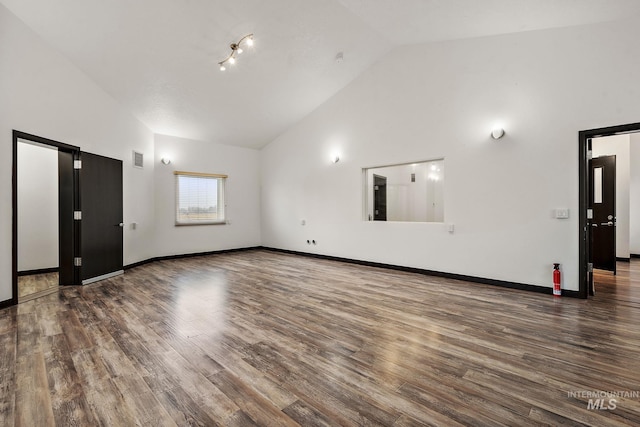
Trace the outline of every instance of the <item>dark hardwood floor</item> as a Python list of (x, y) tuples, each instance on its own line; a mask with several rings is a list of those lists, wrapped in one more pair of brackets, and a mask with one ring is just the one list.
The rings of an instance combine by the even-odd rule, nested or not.
[(598, 276), (597, 295), (591, 300), (571, 299), (464, 282), (260, 250), (152, 263), (126, 271), (125, 275), (82, 287), (62, 287), (59, 292), (0, 311), (0, 426), (260, 425), (298, 425), (309, 426), (350, 425), (410, 426), (425, 425), (640, 425), (640, 397), (617, 397), (613, 409), (589, 408), (589, 394), (594, 391), (640, 393), (640, 261), (621, 266), (617, 277)]

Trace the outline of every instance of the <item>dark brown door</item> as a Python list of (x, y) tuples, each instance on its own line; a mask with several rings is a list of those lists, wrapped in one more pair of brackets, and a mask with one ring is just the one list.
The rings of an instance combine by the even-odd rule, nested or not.
[(379, 175), (374, 175), (374, 215), (373, 217), (374, 221), (387, 221), (387, 178)]
[(616, 170), (616, 156), (603, 156), (594, 158), (590, 161), (589, 182), (590, 191), (589, 204), (594, 213), (590, 224), (591, 230), (591, 255), (594, 268), (616, 272), (616, 214), (615, 210)]
[(82, 260), (81, 271), (81, 277), (83, 284), (104, 277), (122, 272), (123, 268), (123, 230), (122, 161), (84, 152), (81, 152), (82, 166), (80, 172), (80, 202), (82, 214), (81, 225), (81, 244), (80, 251)]

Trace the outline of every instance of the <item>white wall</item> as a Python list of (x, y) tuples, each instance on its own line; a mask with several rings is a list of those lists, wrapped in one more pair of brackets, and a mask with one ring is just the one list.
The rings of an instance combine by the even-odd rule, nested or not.
[(57, 268), (59, 264), (58, 251), (58, 150), (51, 148), (18, 141), (18, 271), (25, 271), (52, 268)]
[[(153, 238), (154, 225), (153, 178), (153, 162), (143, 169), (131, 168), (131, 149), (144, 152), (148, 160), (153, 158), (153, 134), (92, 81), (60, 54), (51, 48), (2, 5), (0, 7), (0, 219), (0, 301), (11, 299), (11, 213), (12, 129), (18, 130), (80, 147), (85, 151), (124, 160), (124, 218), (127, 225), (124, 238), (124, 262), (127, 264), (154, 257)], [(138, 222), (139, 226), (134, 232), (129, 226), (132, 221)]]
[[(162, 135), (155, 135), (155, 205), (156, 209), (155, 248), (156, 256), (194, 253), (257, 246), (261, 245), (260, 218), (260, 176), (259, 151), (251, 149), (197, 141)], [(225, 212), (230, 223), (221, 225), (175, 226), (175, 184), (174, 171), (182, 171), (224, 174), (228, 175), (225, 188), (226, 202)], [(164, 157), (171, 157), (171, 164), (165, 166), (159, 161)]]
[[(637, 44), (640, 28), (632, 22), (612, 23), (405, 47), (394, 51), (319, 108), (262, 150), (263, 217), (263, 245), (268, 246), (414, 267), (550, 287), (553, 262), (562, 264), (564, 288), (578, 290), (578, 131), (621, 124), (637, 122), (639, 92), (635, 70), (640, 66)], [(456, 225), (452, 235), (443, 224), (363, 222), (361, 168), (371, 165), (413, 162), (427, 158), (446, 158), (447, 175), (445, 182), (445, 220)], [(506, 129), (506, 137), (494, 142), (488, 135), (497, 121)], [(570, 219), (552, 219), (552, 209), (571, 208)], [(331, 163), (330, 154), (339, 153), (340, 163)], [(318, 246), (307, 246), (306, 238), (316, 238)], [(308, 219), (303, 227), (298, 219)]]
[(630, 134), (630, 195), (629, 199), (630, 209), (630, 254), (640, 255), (640, 133)]
[(616, 214), (616, 257), (623, 258), (630, 258), (630, 135), (616, 135), (608, 137), (593, 139), (592, 147), (593, 157), (612, 155), (616, 155)]

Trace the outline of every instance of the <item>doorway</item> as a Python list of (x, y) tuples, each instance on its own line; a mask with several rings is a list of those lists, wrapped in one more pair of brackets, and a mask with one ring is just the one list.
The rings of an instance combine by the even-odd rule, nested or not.
[(374, 174), (373, 176), (374, 180), (373, 184), (374, 184), (374, 200), (373, 221), (387, 221), (387, 179), (386, 177)]
[[(594, 141), (601, 138), (635, 134), (640, 132), (640, 123), (588, 130), (579, 132), (579, 286), (579, 297), (586, 298), (595, 294), (594, 281), (594, 268), (598, 268), (613, 272), (617, 271), (616, 260), (629, 259), (629, 251), (627, 242), (627, 255), (620, 255), (620, 242), (616, 245), (616, 229), (620, 235), (620, 220), (625, 211), (614, 208), (614, 213), (609, 207), (607, 212), (598, 212), (605, 201), (601, 198), (613, 197), (613, 204), (620, 206), (615, 200), (615, 191), (611, 190), (611, 178), (605, 184), (606, 174), (611, 174), (612, 168), (611, 160), (597, 160), (601, 157), (608, 157), (604, 153), (594, 152)], [(613, 176), (615, 189), (615, 171)], [(603, 241), (603, 234), (608, 235)], [(627, 224), (627, 239), (629, 233)], [(595, 253), (599, 251), (607, 254)], [(610, 196), (604, 195), (606, 191)]]
[[(12, 304), (55, 291), (60, 284), (78, 284), (78, 277), (74, 263), (78, 248), (77, 241), (79, 230), (74, 218), (74, 212), (78, 206), (77, 185), (78, 176), (74, 168), (74, 160), (79, 156), (79, 148), (66, 144), (13, 130), (13, 161), (12, 196), (13, 217), (12, 228)], [(23, 289), (18, 287), (20, 281)]]
[(28, 140), (18, 139), (18, 166), (17, 170), (18, 210), (18, 298), (20, 303), (57, 291), (59, 283), (59, 227), (58, 220), (59, 188), (58, 171), (58, 147), (40, 144)]

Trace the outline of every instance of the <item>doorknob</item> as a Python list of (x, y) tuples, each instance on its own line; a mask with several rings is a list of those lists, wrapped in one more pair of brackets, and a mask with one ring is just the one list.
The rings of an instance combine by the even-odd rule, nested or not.
[(613, 221), (608, 221), (610, 222), (605, 222), (600, 224), (600, 225), (607, 226), (612, 226), (614, 225)]
[(124, 227), (124, 223), (122, 222), (121, 222), (120, 223), (115, 225), (115, 226), (123, 228), (121, 227)]

